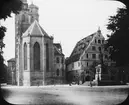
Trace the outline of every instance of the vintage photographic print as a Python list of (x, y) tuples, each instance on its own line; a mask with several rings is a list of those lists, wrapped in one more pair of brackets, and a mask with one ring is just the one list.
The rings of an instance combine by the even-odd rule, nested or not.
[(0, 89), (2, 102), (7, 104), (22, 105), (121, 105), (126, 105), (128, 101), (129, 87), (129, 5), (128, 1), (120, 0), (1, 0), (0, 3)]

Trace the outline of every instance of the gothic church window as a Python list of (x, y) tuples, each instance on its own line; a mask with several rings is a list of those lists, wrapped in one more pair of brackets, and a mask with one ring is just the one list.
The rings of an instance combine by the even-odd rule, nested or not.
[(28, 44), (24, 43), (24, 70), (27, 70), (27, 45)]
[(40, 70), (40, 46), (38, 42), (37, 41), (34, 45), (34, 49), (33, 47), (34, 51), (34, 70)]
[(47, 42), (46, 47), (46, 71), (49, 71), (49, 46)]

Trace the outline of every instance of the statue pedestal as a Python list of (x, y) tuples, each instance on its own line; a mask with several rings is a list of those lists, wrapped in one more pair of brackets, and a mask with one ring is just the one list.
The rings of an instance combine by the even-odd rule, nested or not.
[(94, 81), (96, 85), (109, 85), (111, 81), (110, 82), (109, 74), (107, 73), (103, 73), (101, 67), (101, 65), (98, 65), (96, 68), (95, 80)]

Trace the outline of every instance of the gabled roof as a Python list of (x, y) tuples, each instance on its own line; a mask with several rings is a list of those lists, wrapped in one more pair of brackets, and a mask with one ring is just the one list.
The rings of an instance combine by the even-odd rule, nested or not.
[(68, 60), (67, 61), (68, 64), (72, 62), (74, 62), (78, 61), (84, 52), (89, 46), (95, 35), (99, 34), (100, 33), (101, 33), (99, 29), (98, 31), (82, 39), (78, 42), (77, 43), (70, 56)]
[(54, 45), (54, 55), (60, 55), (64, 56), (64, 54), (58, 49), (56, 45)]
[(48, 35), (39, 24), (36, 19), (29, 27), (25, 32), (23, 35), (23, 37), (30, 36), (43, 36), (50, 37)]
[(54, 44), (58, 49), (62, 49), (61, 46), (61, 44), (59, 43), (54, 43)]

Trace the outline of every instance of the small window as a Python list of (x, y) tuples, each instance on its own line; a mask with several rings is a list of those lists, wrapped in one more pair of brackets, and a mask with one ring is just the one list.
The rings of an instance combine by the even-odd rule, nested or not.
[(62, 68), (62, 76), (64, 76), (64, 70)]
[(95, 59), (96, 58), (96, 54), (92, 54), (92, 58)]
[(97, 40), (95, 38), (95, 43), (97, 43)]
[(101, 55), (99, 53), (98, 56), (99, 60), (101, 57)]
[(74, 63), (72, 63), (72, 68), (74, 68)]
[(86, 54), (86, 58), (88, 58), (88, 54)]
[(56, 63), (59, 63), (59, 57), (56, 58)]
[(87, 61), (87, 63), (87, 68), (89, 65)]
[(57, 76), (59, 76), (59, 70), (58, 68), (56, 72)]
[(94, 46), (92, 46), (92, 50), (95, 51), (96, 49), (96, 47)]
[(104, 40), (102, 40), (102, 44), (104, 44)]
[(98, 50), (101, 51), (101, 47), (98, 47)]
[(80, 62), (78, 62), (78, 66), (80, 66)]
[(62, 56), (62, 63), (64, 63), (64, 58)]
[(105, 59), (108, 59), (108, 55), (105, 55)]
[(98, 40), (98, 43), (101, 44), (101, 40)]

